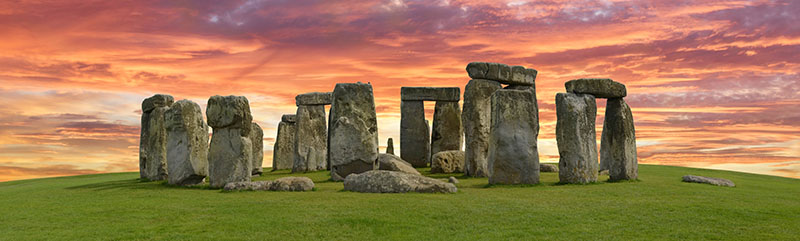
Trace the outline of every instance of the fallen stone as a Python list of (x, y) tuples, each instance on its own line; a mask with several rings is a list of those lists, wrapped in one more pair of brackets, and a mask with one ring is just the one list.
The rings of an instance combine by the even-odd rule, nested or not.
[(387, 143), (386, 153), (394, 155), (393, 140), (392, 138), (388, 138)]
[(442, 151), (455, 150), (461, 150), (461, 145), (463, 141), (463, 133), (461, 115), (461, 111), (458, 102), (451, 102), (437, 101), (435, 106), (433, 122), (433, 126), (430, 146), (431, 155)]
[(330, 145), (331, 176), (334, 180), (346, 177), (351, 174), (364, 172), (376, 169), (376, 161), (378, 157), (378, 131), (372, 85), (360, 83), (340, 83), (335, 86), (333, 93), (333, 102), (331, 110)]
[(408, 192), (431, 193), (453, 193), (457, 191), (456, 185), (435, 179), (419, 175), (400, 172), (381, 170), (374, 170), (358, 174), (351, 174), (346, 177), (344, 181), (344, 190), (365, 193), (404, 193)]
[(430, 138), (429, 125), (425, 119), (424, 106), (423, 101), (401, 101), (401, 108), (400, 151), (400, 157), (404, 160), (410, 163), (415, 167), (426, 167), (430, 159)]
[(251, 174), (255, 176), (261, 175), (263, 172), (263, 131), (261, 127), (257, 123), (253, 122), (251, 128), (249, 136), (252, 144), (252, 152), (253, 150), (252, 159), (253, 157), (252, 163)]
[(311, 191), (314, 187), (314, 183), (310, 178), (304, 177), (283, 177), (285, 178), (280, 178), (273, 181), (256, 181), (252, 182), (248, 181), (244, 182), (234, 182), (226, 184), (224, 188), (225, 191), (245, 191), (243, 190), (252, 191)]
[(327, 166), (327, 129), (326, 124), (325, 109), (323, 105), (301, 105), (297, 107), (296, 121), (295, 148), (294, 163), (292, 169), (292, 173), (301, 172), (310, 172), (314, 171), (325, 170)]
[[(462, 124), (464, 129), (465, 147), (465, 174), (474, 177), (486, 177), (488, 174), (488, 162), (489, 136), (491, 125), (491, 95), (496, 91), (502, 88), (499, 82), (482, 79), (471, 79), (465, 87), (462, 117)], [(468, 71), (470, 67), (468, 64)]]
[(214, 128), (239, 128), (244, 136), (248, 136), (251, 126), (252, 120), (252, 116), (250, 111), (249, 102), (244, 96), (221, 96), (217, 95), (211, 97), (208, 101), (206, 111), (208, 125)]
[(451, 176), (448, 178), (448, 182), (453, 184), (456, 185), (454, 184), (459, 184), (458, 178), (457, 180), (455, 177)]
[(401, 101), (445, 101), (458, 102), (460, 99), (460, 89), (457, 87), (401, 87)]
[(223, 188), (227, 183), (234, 182), (249, 182), (251, 177), (252, 157), (252, 144), (249, 137), (243, 136), (242, 129), (234, 128), (214, 128), (209, 149), (209, 183), (211, 188)]
[(686, 175), (682, 177), (683, 182), (704, 183), (719, 186), (735, 187), (735, 183), (730, 180), (721, 178), (708, 177), (702, 176), (688, 175)]
[(590, 94), (597, 98), (621, 98), (626, 96), (626, 86), (610, 79), (594, 78), (584, 78), (582, 79), (577, 79), (566, 82), (565, 85), (567, 92), (579, 94)]
[(622, 98), (612, 98), (607, 101), (603, 131), (601, 135), (600, 160), (600, 169), (609, 170), (610, 180), (614, 181), (619, 180), (635, 180), (638, 176), (638, 165), (634, 123), (632, 113), (630, 108)]
[(556, 98), (557, 121), (556, 130), (556, 134), (557, 144), (560, 156), (559, 163), (559, 178), (561, 183), (588, 183), (597, 181), (598, 165), (595, 127), (596, 109), (596, 104), (595, 99), (592, 95), (588, 95), (569, 93), (557, 93)]
[(296, 101), (296, 105), (330, 105), (332, 101), (332, 92), (309, 92), (311, 93), (300, 94), (295, 97)]
[(173, 103), (173, 97), (168, 95), (157, 94), (144, 100), (142, 104), (143, 112), (141, 120), (141, 128), (140, 137), (139, 156), (140, 178), (153, 181), (158, 180), (164, 180), (168, 178), (167, 157), (167, 133), (165, 115)]
[(539, 162), (537, 140), (537, 122), (531, 113), (536, 112), (531, 91), (515, 90), (497, 90), (492, 96), (492, 117), (488, 160), (489, 184), (534, 184), (539, 183)]
[(550, 164), (540, 163), (540, 172), (557, 172), (559, 171), (557, 165), (553, 164)]
[(398, 157), (394, 155), (390, 154), (378, 154), (378, 170), (398, 171), (407, 173), (421, 175), (416, 169), (414, 169), (412, 165)]
[(208, 127), (205, 122), (199, 105), (189, 100), (182, 100), (174, 103), (166, 113), (165, 117), (167, 133), (167, 153), (168, 183), (174, 185), (193, 185), (201, 183), (208, 174), (208, 146), (209, 144)]
[(296, 124), (294, 121), (296, 115), (285, 115), (281, 120), (286, 120), (286, 116), (291, 116), (292, 122), (285, 121), (281, 121), (278, 126), (276, 141), (273, 147), (273, 170), (279, 170), (292, 169), (294, 163), (295, 153), (295, 144)]
[(432, 158), (431, 167), (431, 173), (463, 173), (464, 167), (464, 161), (465, 155), (464, 151), (450, 150), (452, 151), (444, 151), (436, 153)]

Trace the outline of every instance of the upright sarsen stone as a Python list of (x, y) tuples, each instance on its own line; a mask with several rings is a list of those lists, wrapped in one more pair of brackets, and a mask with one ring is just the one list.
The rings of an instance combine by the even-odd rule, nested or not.
[(296, 133), (295, 116), (294, 114), (291, 115), (283, 115), (282, 120), (278, 126), (276, 141), (273, 147), (273, 171), (276, 170), (292, 169), (294, 163), (295, 149), (295, 135)]
[(401, 104), (400, 157), (411, 164), (415, 167), (425, 167), (429, 163), (431, 155), (430, 152), (430, 136), (429, 127), (425, 119), (424, 106), (423, 101), (402, 101)]
[(326, 168), (327, 154), (327, 131), (324, 105), (299, 105), (297, 110), (296, 119), (295, 149), (294, 162), (292, 172), (303, 172), (323, 170)]
[(431, 138), (430, 149), (431, 155), (442, 151), (457, 150), (461, 150), (461, 144), (463, 140), (463, 133), (461, 115), (461, 111), (458, 102), (444, 101), (436, 101), (434, 113), (432, 134)]
[(562, 93), (557, 93), (556, 98), (557, 121), (556, 132), (557, 144), (560, 156), (559, 165), (559, 178), (561, 183), (588, 183), (597, 181), (598, 171), (598, 164), (595, 125), (596, 111), (596, 102), (594, 96), (586, 94)]
[(167, 133), (165, 115), (174, 101), (173, 97), (169, 95), (157, 94), (153, 96), (145, 99), (142, 103), (142, 108), (143, 112), (141, 122), (140, 144), (139, 155), (140, 178), (150, 180), (166, 180), (168, 175), (167, 164)]
[(392, 138), (388, 138), (387, 143), (386, 153), (394, 155), (393, 140)]
[(257, 123), (253, 122), (251, 128), (249, 136), (250, 140), (252, 144), (252, 158), (253, 158), (252, 162), (251, 175), (258, 175), (262, 174), (263, 170), (263, 131), (261, 127)]
[(330, 145), (331, 176), (333, 180), (342, 180), (351, 173), (360, 173), (375, 169), (378, 156), (378, 131), (372, 85), (360, 83), (340, 83), (335, 86), (333, 93), (333, 101), (331, 110)]
[(168, 183), (174, 185), (192, 185), (202, 183), (204, 179), (208, 174), (208, 127), (205, 122), (199, 105), (189, 100), (182, 100), (174, 103), (166, 113), (167, 141)]
[(491, 125), (491, 95), (501, 87), (500, 82), (482, 79), (471, 79), (465, 87), (462, 119), (465, 141), (465, 174), (475, 177), (484, 177), (488, 175), (488, 162), (489, 136)]
[(634, 123), (632, 114), (630, 108), (622, 98), (612, 98), (607, 101), (606, 108), (605, 117), (601, 139), (600, 157), (601, 169), (604, 169), (609, 170), (609, 176), (611, 181), (622, 180), (635, 180), (638, 176), (638, 165)]
[(250, 112), (249, 101), (243, 96), (217, 96), (210, 97), (208, 102), (206, 112), (208, 124), (213, 128), (213, 132), (209, 150), (209, 183), (212, 188), (222, 188), (226, 184), (230, 182), (235, 182), (250, 181), (252, 164), (252, 143), (249, 136), (252, 126), (252, 116)]
[(531, 92), (522, 90), (498, 90), (492, 95), (491, 128), (488, 160), (489, 184), (535, 184), (539, 182), (539, 162), (537, 140), (537, 121), (532, 113), (536, 111)]

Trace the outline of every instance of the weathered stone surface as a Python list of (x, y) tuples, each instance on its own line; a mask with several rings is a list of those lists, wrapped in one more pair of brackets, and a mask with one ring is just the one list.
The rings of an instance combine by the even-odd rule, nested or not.
[(249, 136), (252, 144), (252, 152), (253, 150), (252, 158), (252, 162), (251, 175), (260, 175), (263, 171), (263, 131), (261, 127), (257, 123), (253, 122), (251, 128)]
[(495, 63), (473, 62), (468, 64), (466, 70), (471, 79), (484, 79), (496, 81), (505, 84), (530, 86), (534, 85), (538, 71), (520, 66), (509, 66), (505, 64)]
[(209, 183), (211, 188), (222, 188), (228, 183), (250, 181), (252, 162), (252, 144), (249, 137), (243, 134), (242, 129), (236, 128), (214, 128), (209, 149)]
[(378, 154), (378, 170), (398, 171), (413, 174), (421, 174), (417, 170), (413, 168), (411, 164), (392, 154), (384, 154), (380, 153), (382, 154)]
[(282, 114), (281, 120), (282, 122), (295, 123), (296, 121), (296, 114), (284, 114), (283, 116)]
[(577, 79), (566, 82), (565, 85), (567, 92), (579, 94), (590, 94), (597, 98), (621, 98), (627, 96), (625, 85), (610, 79), (594, 78), (584, 78), (582, 79)]
[(439, 152), (433, 155), (431, 163), (431, 173), (461, 173), (464, 171), (464, 167), (465, 151), (452, 150), (450, 151), (445, 151)]
[(508, 83), (511, 79), (511, 67), (505, 64), (497, 63), (488, 63), (488, 70), (486, 75), (486, 79), (498, 81), (502, 83)]
[(208, 101), (206, 111), (208, 125), (214, 128), (241, 128), (243, 136), (247, 136), (249, 133), (252, 121), (252, 116), (250, 111), (249, 102), (244, 96), (221, 96), (217, 95), (211, 97)]
[(511, 66), (511, 78), (509, 84), (517, 85), (530, 86), (535, 85), (535, 79), (538, 74), (538, 71), (534, 69), (529, 69), (522, 66)]
[(424, 106), (423, 101), (401, 101), (401, 108), (400, 151), (400, 157), (404, 160), (410, 163), (415, 167), (426, 167), (430, 159), (430, 138), (429, 125), (425, 119)]
[(448, 182), (454, 184), (454, 185), (459, 183), (458, 179), (454, 178), (456, 177), (451, 176), (448, 178)]
[(601, 135), (600, 160), (600, 170), (609, 170), (610, 180), (614, 181), (619, 180), (635, 180), (638, 176), (638, 165), (634, 123), (632, 113), (630, 108), (622, 98), (612, 98), (607, 101), (603, 131)]
[(540, 172), (558, 172), (558, 168), (557, 165), (553, 164), (550, 164), (540, 163)]
[(568, 93), (557, 93), (556, 98), (557, 121), (556, 132), (557, 144), (560, 156), (559, 163), (559, 178), (561, 183), (588, 183), (597, 181), (598, 165), (595, 127), (596, 109), (596, 103), (595, 98), (591, 95)]
[(465, 175), (476, 177), (486, 177), (488, 174), (488, 160), (489, 136), (491, 124), (491, 95), (501, 87), (500, 83), (495, 81), (482, 79), (474, 79), (469, 81), (465, 88), (464, 95), (464, 102), (463, 106), (462, 119), (465, 141)]
[(332, 92), (309, 92), (311, 93), (300, 94), (295, 97), (296, 101), (296, 105), (330, 105), (332, 101)]
[[(281, 121), (278, 126), (276, 141), (273, 147), (273, 170), (277, 170), (292, 169), (295, 157), (295, 145), (296, 123), (294, 122)], [(294, 115), (292, 115), (292, 120), (294, 120)]]
[(608, 170), (602, 170), (597, 174), (600, 176), (608, 176), (609, 174)]
[(256, 191), (311, 191), (314, 187), (314, 183), (310, 178), (304, 177), (283, 177), (285, 178), (280, 178), (273, 181), (258, 181), (252, 182), (248, 181), (244, 182), (232, 182), (225, 185), (224, 190), (229, 191), (243, 190)]
[(386, 153), (394, 155), (393, 140), (392, 138), (388, 138), (387, 143)]
[(139, 156), (140, 178), (150, 180), (162, 180), (167, 179), (168, 175), (167, 162), (167, 133), (165, 115), (173, 103), (173, 96), (158, 94), (144, 100), (142, 104), (143, 112), (141, 120), (140, 145)]
[(401, 87), (401, 100), (406, 101), (449, 101), (458, 102), (460, 99), (460, 89), (457, 87)]
[(434, 154), (442, 151), (455, 150), (460, 150), (463, 139), (463, 133), (461, 115), (461, 111), (458, 102), (454, 102), (436, 101), (433, 120), (433, 125), (430, 148), (431, 154)]
[(327, 167), (327, 131), (324, 105), (301, 105), (297, 107), (296, 121), (295, 148), (294, 163), (292, 168), (292, 172), (305, 172), (323, 170)]
[(378, 157), (378, 130), (372, 86), (368, 84), (358, 83), (340, 83), (335, 86), (333, 93), (333, 102), (331, 110), (330, 143), (330, 149), (331, 175), (334, 180), (346, 178), (350, 174), (363, 172), (376, 169), (376, 161)]
[(512, 85), (509, 85), (502, 89), (504, 89), (523, 90), (531, 92), (533, 97), (532, 102), (533, 102), (536, 109), (537, 110), (531, 113), (534, 117), (536, 120), (536, 127), (537, 137), (538, 139), (539, 123), (538, 103), (535, 86)]
[(467, 65), (466, 69), (468, 74), (470, 78), (475, 79), (486, 79), (486, 75), (488, 71), (489, 67), (488, 68), (488, 63), (484, 62), (472, 62)]
[(532, 113), (536, 111), (531, 92), (522, 90), (497, 90), (492, 96), (491, 101), (492, 105), (491, 128), (488, 160), (489, 184), (535, 184), (539, 182), (539, 161), (537, 141), (538, 133), (537, 129), (538, 125), (537, 121)]
[(730, 180), (721, 178), (706, 177), (702, 176), (688, 175), (686, 175), (682, 177), (683, 182), (704, 183), (718, 186), (722, 186), (735, 187), (735, 183)]
[(208, 127), (205, 122), (199, 105), (189, 100), (182, 100), (174, 103), (166, 113), (165, 117), (167, 132), (167, 153), (168, 183), (174, 185), (192, 185), (202, 183), (204, 179), (208, 174), (208, 147), (209, 143), (208, 134)]
[(352, 174), (346, 177), (344, 181), (344, 190), (357, 192), (370, 193), (404, 193), (409, 192), (432, 193), (453, 193), (457, 191), (456, 185), (420, 175), (398, 172), (382, 170), (374, 170), (358, 174)]

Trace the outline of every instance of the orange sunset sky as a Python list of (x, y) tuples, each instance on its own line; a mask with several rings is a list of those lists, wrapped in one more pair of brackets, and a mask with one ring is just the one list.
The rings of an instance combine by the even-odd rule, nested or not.
[[(541, 120), (539, 147), (541, 161), (555, 162), (559, 159), (555, 141), (555, 93), (564, 91), (564, 81), (585, 77), (609, 77), (628, 86), (628, 102), (634, 114), (640, 163), (686, 166), (732, 170), (800, 178), (800, 1), (665, 1), (387, 0), (382, 1), (260, 0), (234, 1), (92, 1), (88, 0), (26, 1), (2, 0), (0, 8), (0, 181), (55, 176), (110, 172), (137, 171), (141, 100), (158, 92), (197, 102), (204, 109), (209, 95), (245, 95), (250, 101), (254, 118), (264, 129), (264, 166), (270, 166), (276, 128), (282, 114), (295, 112), (294, 96), (304, 92), (331, 91), (338, 82), (371, 82), (374, 89), (382, 149), (390, 136), (399, 144), (400, 86), (454, 86), (463, 88), (469, 79), (464, 67), (471, 61), (497, 62), (537, 69), (539, 74), (536, 81)], [(598, 100), (597, 135), (601, 133), (605, 101)], [(427, 109), (429, 120), (434, 108), (431, 102)]]

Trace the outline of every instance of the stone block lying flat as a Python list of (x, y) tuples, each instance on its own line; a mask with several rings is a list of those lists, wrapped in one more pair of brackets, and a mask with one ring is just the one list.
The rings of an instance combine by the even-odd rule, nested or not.
[(683, 182), (704, 183), (718, 186), (722, 186), (735, 187), (735, 183), (730, 180), (721, 178), (717, 178), (700, 176), (691, 175), (687, 175), (682, 178)]
[(296, 101), (296, 105), (330, 105), (332, 101), (332, 92), (309, 92), (311, 93), (300, 94), (295, 97)]
[(358, 174), (351, 174), (346, 177), (344, 181), (344, 190), (365, 193), (405, 193), (409, 192), (430, 193), (453, 193), (457, 191), (456, 185), (420, 175), (400, 172), (381, 170), (373, 170)]
[(239, 191), (243, 190), (254, 191), (312, 191), (314, 187), (313, 181), (307, 177), (283, 177), (285, 178), (280, 178), (273, 181), (259, 181), (251, 182), (247, 181), (243, 182), (232, 182), (225, 185), (224, 190), (227, 191)]
[(460, 100), (460, 89), (457, 87), (401, 87), (401, 100), (406, 101), (449, 101), (456, 102)]
[(566, 92), (581, 94), (590, 94), (597, 98), (621, 98), (627, 96), (625, 85), (610, 79), (596, 78), (584, 78), (580, 79), (571, 80), (565, 83)]
[(486, 79), (501, 82), (499, 83), (514, 85), (521, 85), (530, 86), (534, 85), (538, 71), (520, 66), (509, 66), (505, 64), (480, 62), (472, 62), (467, 65), (466, 69), (471, 79)]

